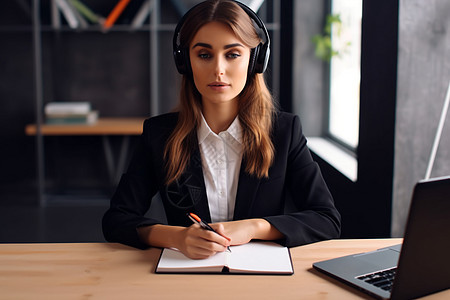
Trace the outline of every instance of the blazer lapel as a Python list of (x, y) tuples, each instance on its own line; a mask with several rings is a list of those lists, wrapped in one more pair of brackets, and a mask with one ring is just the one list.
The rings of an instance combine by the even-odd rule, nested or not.
[(245, 219), (251, 217), (250, 212), (253, 203), (260, 183), (260, 179), (255, 176), (249, 175), (245, 170), (246, 162), (244, 157), (241, 164), (239, 179), (238, 188), (236, 198), (235, 209), (234, 213), (233, 220), (238, 220)]

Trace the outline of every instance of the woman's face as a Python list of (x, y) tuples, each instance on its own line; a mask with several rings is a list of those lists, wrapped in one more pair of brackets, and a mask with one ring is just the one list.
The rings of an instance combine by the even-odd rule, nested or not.
[(237, 104), (237, 97), (244, 87), (246, 83), (250, 54), (250, 48), (246, 46), (233, 32), (228, 26), (218, 22), (211, 22), (200, 28), (194, 37), (190, 45), (189, 53), (193, 76), (196, 87), (202, 96), (203, 105), (232, 103)]

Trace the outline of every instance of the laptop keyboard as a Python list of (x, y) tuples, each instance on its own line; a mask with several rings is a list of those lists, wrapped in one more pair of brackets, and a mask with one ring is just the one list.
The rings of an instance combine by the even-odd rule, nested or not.
[(387, 291), (391, 291), (393, 282), (397, 268), (395, 267), (390, 269), (379, 271), (374, 273), (362, 275), (357, 277), (356, 278), (364, 281), (375, 286)]

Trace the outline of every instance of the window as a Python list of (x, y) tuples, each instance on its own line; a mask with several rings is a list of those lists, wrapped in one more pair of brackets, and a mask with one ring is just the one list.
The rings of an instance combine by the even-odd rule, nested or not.
[(354, 150), (358, 147), (359, 125), (359, 111), (360, 77), (361, 37), (362, 5), (362, 0), (332, 0), (331, 16), (339, 16), (340, 22), (332, 22), (331, 41), (332, 49), (335, 51), (330, 60), (330, 83), (329, 106), (328, 134), (334, 139)]

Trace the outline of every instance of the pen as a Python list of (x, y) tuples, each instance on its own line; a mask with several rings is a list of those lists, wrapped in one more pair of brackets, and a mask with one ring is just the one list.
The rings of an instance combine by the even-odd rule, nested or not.
[[(188, 213), (188, 217), (195, 223), (199, 225), (204, 229), (214, 232), (217, 234), (218, 234), (230, 241), (230, 239), (218, 233), (207, 223), (200, 219), (196, 214), (192, 213)], [(227, 248), (230, 253), (231, 251), (231, 250), (229, 246)]]

